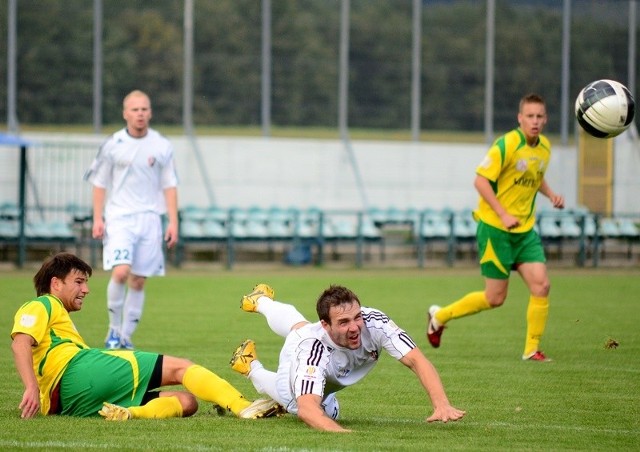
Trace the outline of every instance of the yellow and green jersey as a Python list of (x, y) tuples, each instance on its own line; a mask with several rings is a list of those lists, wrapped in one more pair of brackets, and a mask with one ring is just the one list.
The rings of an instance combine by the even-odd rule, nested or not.
[(89, 348), (77, 331), (67, 311), (60, 300), (52, 295), (44, 295), (22, 305), (17, 312), (14, 319), (14, 324), (11, 334), (12, 339), (17, 333), (23, 333), (32, 337), (37, 343), (32, 350), (34, 370), (37, 378), (40, 391), (41, 407), (41, 412), (46, 415), (50, 409), (50, 399), (51, 393), (59, 381), (70, 360), (82, 349)]
[[(510, 232), (525, 232), (531, 230), (535, 223), (535, 199), (549, 163), (551, 149), (549, 140), (541, 134), (536, 146), (529, 146), (521, 129), (517, 128), (498, 138), (489, 150), (484, 159), (476, 169), (475, 173), (488, 179), (499, 202), (509, 214), (519, 219), (520, 225), (516, 228), (511, 229)], [(474, 214), (475, 218), (499, 229), (506, 230), (499, 217), (486, 201), (481, 196), (478, 207)]]

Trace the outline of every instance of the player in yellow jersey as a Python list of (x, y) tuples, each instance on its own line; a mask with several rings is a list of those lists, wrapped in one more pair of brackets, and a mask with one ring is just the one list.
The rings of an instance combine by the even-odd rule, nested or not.
[(545, 328), (548, 314), (550, 282), (547, 273), (545, 253), (540, 239), (534, 228), (535, 222), (535, 200), (538, 192), (549, 198), (554, 208), (563, 209), (564, 197), (554, 192), (544, 178), (550, 159), (550, 143), (542, 133), (547, 120), (546, 106), (543, 98), (536, 94), (528, 94), (521, 99), (517, 116), (519, 127), (507, 133), (496, 140), (477, 169), (474, 185), (480, 196), (478, 208), (473, 214), (478, 224), (476, 234), (481, 272), (485, 279), (485, 291), (471, 292), (446, 307), (430, 306), (428, 313), (427, 337), (432, 347), (439, 347), (444, 328), (448, 321), (502, 305), (507, 297), (510, 272), (515, 269), (522, 277), (530, 292), (527, 313), (527, 330), (522, 360), (551, 361), (540, 349), (539, 344)]
[[(196, 397), (226, 408), (240, 418), (258, 418), (277, 414), (280, 408), (274, 401), (265, 399), (249, 402), (229, 383), (212, 372), (186, 359), (135, 350), (106, 350), (90, 348), (81, 337), (70, 318), (70, 312), (80, 310), (89, 291), (88, 281), (93, 269), (81, 259), (70, 253), (57, 253), (44, 263), (34, 277), (37, 298), (23, 304), (16, 313), (11, 334), (15, 364), (25, 389), (19, 407), (22, 419), (34, 417), (40, 411), (43, 415), (59, 414), (84, 417), (101, 415), (108, 420), (125, 420), (135, 418), (153, 418), (186, 417), (194, 414), (199, 406)], [(157, 390), (160, 386), (184, 385), (187, 391)]]

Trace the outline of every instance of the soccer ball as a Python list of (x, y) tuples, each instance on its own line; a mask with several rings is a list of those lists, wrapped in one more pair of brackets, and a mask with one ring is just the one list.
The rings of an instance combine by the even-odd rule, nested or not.
[(635, 102), (628, 89), (617, 81), (602, 79), (590, 83), (579, 92), (575, 102), (575, 114), (579, 124), (589, 134), (597, 138), (610, 138), (618, 135), (627, 129), (633, 120), (635, 111)]

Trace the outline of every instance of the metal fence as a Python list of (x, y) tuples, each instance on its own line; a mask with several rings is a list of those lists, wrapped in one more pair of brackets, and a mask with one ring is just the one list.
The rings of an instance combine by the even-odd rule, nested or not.
[[(637, 29), (637, 1), (594, 2), (590, 0), (490, 0), (473, 2), (458, 0), (343, 0), (323, 4), (325, 30), (308, 30), (332, 50), (320, 56), (296, 42), (294, 31), (304, 23), (314, 2), (293, 2), (289, 0), (264, 0), (257, 2), (170, 0), (161, 3), (167, 10), (181, 12), (164, 19), (161, 27), (146, 29), (150, 40), (160, 40), (166, 47), (171, 34), (171, 48), (132, 48), (132, 42), (102, 42), (114, 13), (113, 3), (100, 1), (50, 0), (48, 4), (68, 5), (50, 9), (59, 15), (71, 9), (94, 14), (84, 33), (93, 33), (93, 56), (74, 71), (64, 71), (66, 58), (48, 59), (50, 52), (65, 55), (65, 42), (41, 42), (42, 63), (51, 74), (64, 74), (65, 84), (72, 87), (77, 79), (91, 77), (92, 94), (77, 91), (72, 97), (49, 94), (47, 85), (26, 93), (17, 80), (25, 80), (42, 70), (35, 61), (27, 72), (18, 72), (20, 35), (38, 35), (42, 30), (19, 28), (22, 6), (30, 7), (29, 1), (7, 0), (7, 126), (12, 133), (20, 130), (18, 105), (45, 103), (51, 96), (59, 103), (76, 108), (74, 117), (92, 118), (95, 131), (100, 132), (105, 121), (119, 120), (125, 69), (138, 87), (154, 91), (154, 108), (157, 119), (168, 118), (192, 133), (194, 125), (215, 125), (231, 107), (242, 109), (236, 119), (225, 117), (225, 124), (260, 125), (265, 136), (271, 134), (273, 123), (287, 127), (309, 112), (331, 109), (332, 123), (344, 136), (350, 128), (375, 127), (387, 118), (401, 118), (399, 127), (408, 129), (414, 141), (445, 117), (453, 129), (483, 131), (488, 142), (514, 120), (515, 101), (528, 90), (544, 90), (552, 117), (548, 129), (561, 135), (561, 142), (565, 145), (572, 130), (573, 99), (581, 87), (592, 80), (612, 77), (625, 83), (635, 94), (637, 75), (636, 41)], [(401, 12), (391, 24), (366, 22), (371, 5), (386, 5)], [(260, 29), (248, 39), (223, 49), (216, 36), (232, 34), (234, 28)], [(442, 35), (463, 47), (473, 46), (472, 58), (455, 50), (434, 48), (430, 44)], [(150, 59), (165, 60), (173, 67), (182, 65), (182, 71), (167, 81), (165, 71), (149, 72)], [(334, 92), (323, 92), (316, 98), (304, 97), (319, 77), (330, 78)], [(141, 1), (127, 6), (146, 19), (155, 7)], [(509, 28), (512, 12), (533, 17), (517, 29)], [(614, 24), (616, 33), (589, 32), (602, 23)], [(244, 68), (236, 80), (224, 79), (225, 69)], [(451, 11), (434, 24), (431, 14), (437, 8)], [(542, 29), (547, 40), (531, 42), (531, 32)], [(218, 28), (206, 35), (202, 21), (215, 21)], [(539, 11), (552, 12), (553, 21), (540, 21)], [(386, 59), (376, 59), (376, 47), (386, 48)], [(388, 91), (383, 98), (375, 87), (383, 84)], [(73, 53), (74, 36), (68, 36), (69, 53)], [(49, 18), (59, 26), (65, 16)], [(471, 108), (469, 99), (483, 99)], [(219, 93), (234, 93), (231, 101)], [(182, 43), (174, 38), (182, 31)]]

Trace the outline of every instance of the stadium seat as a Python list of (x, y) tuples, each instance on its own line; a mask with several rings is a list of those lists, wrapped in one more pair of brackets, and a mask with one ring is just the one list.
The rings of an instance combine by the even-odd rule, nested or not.
[(10, 220), (14, 220), (19, 218), (20, 214), (20, 210), (17, 204), (9, 202), (7, 202), (0, 205), (0, 218)]
[(293, 237), (292, 228), (288, 222), (283, 219), (274, 219), (270, 218), (267, 222), (267, 230), (268, 236), (272, 239), (277, 240), (290, 239)]
[(360, 233), (365, 240), (377, 240), (382, 237), (380, 229), (376, 226), (372, 219), (367, 216), (363, 216), (362, 221), (360, 227)]
[(627, 217), (623, 217), (618, 219), (618, 223), (619, 237), (627, 241), (627, 256), (630, 260), (632, 257), (632, 245), (640, 240), (640, 230), (637, 225), (632, 218)]
[(387, 221), (387, 216), (385, 211), (377, 207), (369, 207), (367, 210), (367, 214), (371, 220), (378, 226), (381, 227), (385, 225)]
[(16, 221), (3, 219), (0, 218), (0, 240), (5, 241), (12, 240), (17, 238), (19, 234), (19, 227)]
[(476, 233), (476, 225), (468, 211), (461, 211), (455, 213), (453, 219), (453, 231), (454, 235), (457, 240), (468, 241), (475, 239)]
[(616, 219), (609, 217), (605, 217), (600, 220), (600, 233), (603, 237), (608, 238), (618, 238), (620, 235), (620, 231), (618, 223)]
[(60, 221), (55, 221), (48, 223), (48, 228), (52, 237), (57, 240), (75, 240), (75, 235), (72, 229), (68, 223)]
[[(247, 221), (244, 227), (245, 234), (243, 238), (248, 239), (254, 240), (259, 239), (266, 239), (270, 237), (267, 227), (264, 222), (251, 219)], [(237, 228), (233, 230), (234, 237), (240, 237), (236, 233)], [(241, 225), (237, 223), (234, 223), (234, 229)]]
[(300, 238), (307, 239), (316, 238), (318, 234), (317, 227), (317, 223), (312, 223), (299, 216), (295, 223), (293, 235)]
[(352, 221), (345, 219), (331, 219), (331, 223), (334, 235), (335, 238), (341, 240), (351, 240), (357, 238), (358, 232), (356, 226)]
[(579, 238), (582, 232), (580, 227), (575, 217), (571, 214), (561, 215), (559, 224), (561, 235), (565, 238), (572, 239)]
[(539, 225), (540, 234), (542, 239), (558, 239), (563, 236), (562, 231), (559, 226), (554, 217), (549, 215), (545, 215), (540, 218)]
[(584, 218), (584, 233), (586, 237), (590, 238), (594, 238), (598, 229), (596, 221), (595, 216), (591, 214), (587, 214)]
[(66, 205), (65, 211), (74, 223), (82, 223), (92, 221), (93, 214), (92, 207), (87, 206), (83, 206), (73, 203)]
[(618, 227), (620, 236), (625, 238), (636, 239), (640, 238), (640, 230), (634, 221), (630, 218), (618, 218)]
[(206, 218), (207, 214), (207, 210), (204, 208), (192, 205), (188, 205), (180, 210), (180, 216), (181, 220), (188, 221), (202, 222)]
[(180, 222), (180, 237), (187, 240), (200, 239), (204, 237), (202, 226), (200, 223), (190, 218), (186, 218)]
[(230, 213), (225, 209), (218, 206), (211, 206), (206, 209), (205, 220), (213, 220), (225, 223), (228, 219)]
[(202, 227), (202, 232), (204, 237), (211, 240), (223, 240), (227, 238), (227, 232), (225, 227), (223, 223), (217, 220), (208, 219), (203, 222)]
[(431, 238), (447, 238), (451, 236), (451, 223), (449, 222), (449, 218), (441, 213), (434, 212), (426, 218), (433, 228), (433, 232), (434, 236)]
[(265, 222), (265, 224), (270, 217), (270, 212), (266, 210), (259, 206), (252, 206), (247, 209), (247, 221)]

